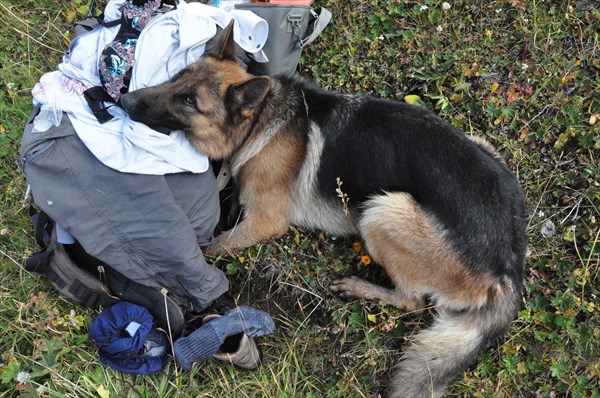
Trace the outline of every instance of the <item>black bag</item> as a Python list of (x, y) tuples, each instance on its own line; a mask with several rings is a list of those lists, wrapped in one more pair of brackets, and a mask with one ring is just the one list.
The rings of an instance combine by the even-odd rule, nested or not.
[(276, 4), (262, 3), (252, 3), (236, 4), (235, 8), (239, 10), (249, 10), (265, 20), (269, 26), (269, 34), (263, 50), (270, 62), (265, 63), (254, 62), (249, 65), (248, 72), (258, 75), (285, 75), (290, 76), (295, 73), (303, 48), (314, 41), (331, 20), (332, 14), (327, 9), (320, 7), (316, 11), (307, 6), (298, 5)]

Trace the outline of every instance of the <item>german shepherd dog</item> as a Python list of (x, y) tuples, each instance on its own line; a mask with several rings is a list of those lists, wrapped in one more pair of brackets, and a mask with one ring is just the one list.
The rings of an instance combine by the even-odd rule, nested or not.
[[(166, 83), (125, 94), (121, 104), (133, 119), (152, 126), (183, 130), (197, 150), (215, 160), (229, 158), (245, 215), (240, 224), (217, 237), (205, 252), (213, 256), (240, 249), (283, 235), (290, 224), (323, 230), (335, 235), (360, 234), (373, 259), (384, 267), (395, 287), (391, 290), (353, 276), (334, 281), (330, 289), (342, 296), (380, 301), (408, 310), (422, 309), (430, 300), (438, 311), (432, 326), (416, 335), (395, 368), (387, 394), (391, 397), (440, 397), (451, 380), (469, 367), (500, 336), (506, 332), (517, 311), (521, 297), (523, 272), (527, 248), (525, 228), (526, 212), (524, 198), (518, 182), (498, 153), (486, 141), (466, 136), (428, 110), (407, 104), (366, 97), (326, 92), (300, 79), (250, 75), (236, 63), (231, 24), (213, 53), (205, 55)], [(348, 202), (340, 200), (338, 177)]]

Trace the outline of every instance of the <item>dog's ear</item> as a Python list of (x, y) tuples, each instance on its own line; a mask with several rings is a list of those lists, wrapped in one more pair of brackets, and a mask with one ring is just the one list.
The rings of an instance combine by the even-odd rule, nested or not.
[(234, 26), (234, 20), (232, 19), (226, 27), (221, 31), (217, 33), (215, 49), (214, 54), (218, 60), (229, 60), (236, 61), (235, 52), (235, 45), (233, 32)]
[(241, 83), (232, 85), (229, 88), (229, 99), (232, 109), (239, 110), (244, 117), (249, 117), (258, 106), (259, 107), (272, 86), (272, 79), (267, 76), (258, 76)]

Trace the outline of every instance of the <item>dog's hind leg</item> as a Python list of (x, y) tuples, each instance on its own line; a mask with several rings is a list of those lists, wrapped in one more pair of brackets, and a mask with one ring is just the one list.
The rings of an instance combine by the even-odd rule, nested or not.
[(388, 290), (359, 280), (347, 278), (333, 285), (335, 290), (344, 294), (373, 299), (379, 298), (400, 307), (410, 308), (412, 304), (425, 297), (429, 297), (436, 304), (437, 314), (431, 327), (420, 332), (412, 338), (412, 343), (406, 350), (392, 377), (388, 393), (390, 398), (413, 397), (440, 397), (449, 382), (468, 367), (495, 338), (506, 330), (518, 308), (519, 294), (516, 285), (507, 278), (499, 277), (487, 272), (477, 272), (467, 265), (453, 249), (447, 237), (447, 233), (434, 218), (422, 209), (408, 193), (390, 193), (375, 197), (366, 202), (365, 210), (359, 222), (359, 228), (371, 256), (384, 267), (395, 286), (395, 290)]
[(380, 286), (355, 276), (350, 276), (333, 281), (330, 287), (331, 290), (338, 293), (342, 298), (360, 298), (378, 303), (382, 302), (410, 311), (422, 309), (426, 301), (416, 296), (410, 297), (397, 289), (391, 289)]
[(438, 240), (428, 228), (428, 221), (414, 201), (411, 195), (404, 193), (394, 193), (376, 197), (366, 202), (365, 210), (360, 219), (358, 227), (368, 250), (374, 260), (383, 266), (394, 284), (395, 289), (388, 289), (369, 282), (356, 277), (347, 277), (333, 282), (331, 290), (339, 293), (343, 297), (352, 297), (361, 298), (377, 302), (381, 301), (402, 309), (411, 310), (417, 310), (425, 307), (425, 298), (431, 289), (423, 289), (422, 279), (427, 279), (427, 270), (423, 270), (423, 247), (415, 247), (415, 241)]
[(359, 221), (359, 230), (373, 259), (383, 266), (395, 287), (393, 291), (356, 278), (345, 278), (333, 283), (332, 290), (344, 296), (363, 298), (376, 301), (380, 300), (401, 308), (412, 310), (424, 307), (426, 297), (430, 297), (439, 304), (458, 310), (485, 303), (490, 280), (484, 276), (474, 277), (445, 239), (445, 231), (438, 224), (435, 219), (424, 212), (409, 193), (397, 192), (376, 196), (365, 203), (365, 209)]

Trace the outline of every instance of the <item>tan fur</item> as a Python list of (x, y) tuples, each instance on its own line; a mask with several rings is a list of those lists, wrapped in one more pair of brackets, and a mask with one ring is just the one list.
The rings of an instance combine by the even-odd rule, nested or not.
[(490, 142), (483, 138), (478, 136), (466, 136), (481, 148), (502, 163), (506, 165), (506, 161), (502, 155)]
[[(192, 128), (186, 131), (186, 136), (199, 152), (204, 153), (212, 159), (221, 159), (229, 157), (245, 138), (248, 127), (251, 120), (248, 116), (249, 110), (244, 111), (247, 117), (244, 122), (240, 124), (228, 135), (222, 134), (225, 116), (222, 99), (230, 86), (250, 80), (251, 76), (241, 69), (234, 61), (218, 61), (208, 58), (200, 71), (194, 64), (190, 67), (190, 72), (185, 75), (186, 81), (180, 83), (196, 87), (196, 98), (205, 115), (197, 115), (192, 118)], [(218, 92), (210, 87), (196, 83), (200, 80), (208, 80), (218, 82)]]
[[(244, 187), (241, 193), (240, 201), (244, 204), (245, 212), (244, 220), (232, 229), (220, 235), (212, 245), (204, 251), (209, 255), (216, 255), (247, 247), (257, 243), (281, 236), (287, 231), (292, 203), (292, 197), (293, 185), (298, 175), (306, 149), (305, 142), (295, 139), (291, 135), (281, 132), (261, 148), (259, 156), (255, 156), (245, 162), (244, 167), (237, 177), (240, 185)], [(236, 156), (231, 161), (236, 168)], [(246, 145), (252, 145), (251, 141)]]
[(337, 281), (331, 288), (335, 291), (344, 291), (346, 295), (370, 299), (381, 299), (395, 306), (410, 309), (417, 309), (423, 305), (422, 298), (428, 296), (451, 308), (480, 308), (488, 302), (491, 293), (498, 289), (498, 284), (495, 278), (485, 275), (472, 275), (444, 238), (444, 231), (432, 220), (423, 213), (409, 193), (389, 193), (370, 200), (367, 204), (367, 208), (359, 224), (359, 230), (373, 259), (385, 268), (396, 288), (394, 293), (389, 292), (383, 297), (376, 297), (384, 292), (367, 283), (359, 282), (355, 279)]

